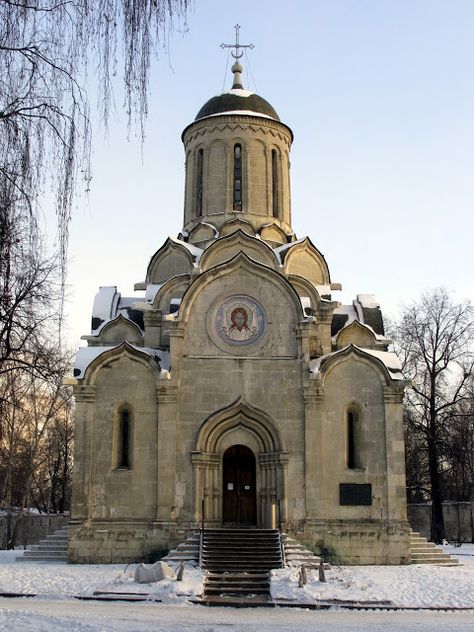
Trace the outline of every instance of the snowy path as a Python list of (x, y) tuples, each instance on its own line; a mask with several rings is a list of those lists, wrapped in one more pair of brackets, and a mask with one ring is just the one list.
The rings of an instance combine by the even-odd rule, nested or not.
[[(471, 611), (464, 612), (408, 611), (404, 612), (331, 610), (324, 611), (278, 608), (274, 609), (258, 608), (254, 609), (210, 608), (190, 604), (188, 598), (202, 591), (202, 571), (188, 568), (183, 582), (168, 580), (151, 584), (136, 584), (133, 580), (133, 566), (126, 569), (123, 565), (77, 565), (34, 563), (15, 563), (14, 558), (18, 551), (0, 551), (0, 592), (35, 593), (38, 597), (26, 599), (0, 598), (0, 632), (165, 632), (293, 632), (323, 632), (327, 630), (342, 632), (474, 632), (474, 545), (468, 544), (459, 549), (449, 547), (448, 552), (459, 556), (462, 565), (455, 567), (423, 566), (419, 565), (395, 567), (334, 567), (327, 572), (327, 584), (317, 581), (317, 572), (309, 572), (309, 583), (302, 589), (298, 588), (298, 572), (289, 568), (273, 572), (272, 591), (273, 597), (315, 600), (340, 599), (371, 601), (389, 600), (396, 605), (413, 607), (428, 606), (473, 607)], [(72, 600), (72, 595), (91, 595), (96, 590), (122, 592), (145, 592), (164, 601), (160, 603), (93, 602)]]
[(207, 608), (202, 606), (75, 602), (67, 600), (0, 599), (0, 630), (11, 632), (108, 632), (288, 632), (295, 630), (302, 632), (396, 632), (474, 632), (474, 612), (453, 613), (419, 612), (312, 611), (287, 609), (261, 609)]

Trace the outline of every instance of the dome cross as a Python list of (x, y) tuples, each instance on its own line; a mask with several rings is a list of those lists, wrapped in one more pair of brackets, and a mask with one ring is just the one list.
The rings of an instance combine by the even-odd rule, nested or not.
[(226, 48), (235, 48), (235, 53), (231, 51), (232, 56), (236, 59), (241, 58), (243, 54), (243, 50), (241, 53), (240, 49), (247, 48), (253, 49), (255, 45), (251, 44), (244, 45), (239, 43), (239, 35), (240, 25), (236, 24), (235, 26), (236, 36), (235, 34), (236, 39), (235, 44), (227, 44), (223, 43), (219, 46), (223, 49)]

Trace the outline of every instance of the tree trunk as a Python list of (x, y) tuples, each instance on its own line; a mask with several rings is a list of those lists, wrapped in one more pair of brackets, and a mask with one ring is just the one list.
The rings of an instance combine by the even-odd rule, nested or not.
[(442, 502), (443, 498), (442, 496), (441, 483), (438, 465), (437, 449), (435, 440), (432, 436), (428, 435), (428, 445), (429, 469), (431, 488), (432, 511), (431, 532), (431, 540), (439, 545), (445, 538), (445, 529)]

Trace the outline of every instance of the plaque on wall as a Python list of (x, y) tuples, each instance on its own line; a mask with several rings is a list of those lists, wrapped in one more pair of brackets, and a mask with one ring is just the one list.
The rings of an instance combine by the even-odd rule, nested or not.
[(372, 488), (371, 484), (348, 484), (340, 483), (340, 505), (353, 506), (368, 506), (372, 505)]
[(261, 305), (256, 300), (244, 295), (236, 295), (228, 298), (219, 305), (215, 318), (215, 328), (218, 335), (226, 343), (238, 346), (244, 346), (255, 342), (263, 335), (265, 328), (266, 320), (264, 311)]

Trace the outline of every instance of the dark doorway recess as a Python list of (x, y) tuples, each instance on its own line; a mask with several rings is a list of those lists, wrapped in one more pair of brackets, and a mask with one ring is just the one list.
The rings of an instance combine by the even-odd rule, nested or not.
[(223, 523), (238, 525), (256, 525), (256, 461), (252, 450), (243, 445), (234, 445), (226, 450), (223, 457)]

